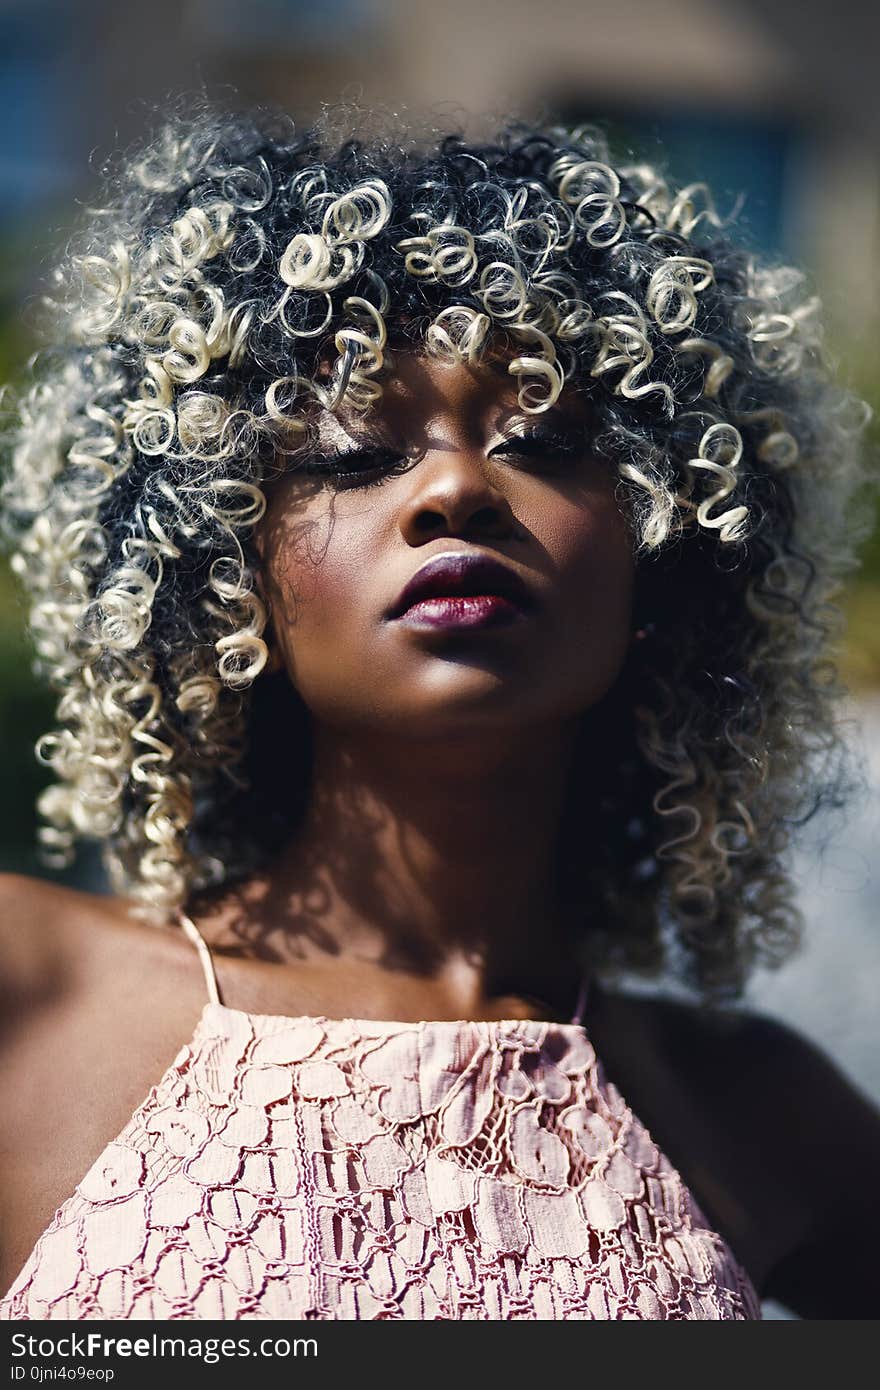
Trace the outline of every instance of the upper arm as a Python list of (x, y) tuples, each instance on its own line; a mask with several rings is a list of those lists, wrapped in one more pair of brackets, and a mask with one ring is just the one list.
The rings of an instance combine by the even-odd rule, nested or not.
[(880, 1296), (880, 1278), (877, 1271), (880, 1246), (880, 1202), (877, 1179), (880, 1168), (880, 1111), (815, 1044), (788, 1026), (768, 1019), (750, 1018), (748, 1022), (749, 1046), (765, 1059), (766, 1072), (761, 1089), (759, 1120), (769, 1145), (768, 1159), (778, 1172), (786, 1172), (806, 1217), (802, 1228), (767, 1273), (761, 1293), (805, 1317), (875, 1317)]
[(813, 1041), (780, 1021), (744, 1010), (706, 1010), (660, 1000), (652, 1005), (650, 1037), (680, 1084), (672, 1094), (681, 1102), (675, 1115), (667, 1105), (656, 1114), (659, 1137), (668, 1136), (667, 1153), (689, 1179), (700, 1205), (745, 1263), (761, 1296), (776, 1299), (803, 1317), (835, 1316), (843, 1305), (851, 1317), (868, 1308), (875, 1317), (880, 1293), (875, 1269), (880, 1248), (880, 1202), (876, 1175), (880, 1172), (880, 1111)]

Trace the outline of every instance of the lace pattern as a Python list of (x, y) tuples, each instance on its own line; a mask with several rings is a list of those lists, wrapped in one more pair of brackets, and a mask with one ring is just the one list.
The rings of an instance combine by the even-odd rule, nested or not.
[(604, 1074), (582, 1025), (527, 1021), (391, 1023), (250, 1015), (210, 1001), (191, 1040), (57, 1212), (0, 1307), (4, 1319), (299, 1319), (759, 1319), (758, 1297), (724, 1241), (709, 1226), (686, 1186)]

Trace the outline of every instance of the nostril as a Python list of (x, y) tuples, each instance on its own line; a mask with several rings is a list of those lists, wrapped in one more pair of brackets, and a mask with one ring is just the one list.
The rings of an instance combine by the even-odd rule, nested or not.
[(419, 512), (414, 520), (417, 531), (424, 533), (429, 533), (446, 528), (447, 524), (445, 517), (439, 512), (425, 509)]
[(416, 530), (423, 534), (432, 533), (439, 530), (446, 532), (485, 534), (502, 534), (510, 524), (509, 518), (505, 518), (501, 509), (493, 505), (487, 505), (476, 510), (467, 517), (463, 524), (459, 525), (451, 510), (447, 512), (426, 508), (420, 510), (414, 518)]

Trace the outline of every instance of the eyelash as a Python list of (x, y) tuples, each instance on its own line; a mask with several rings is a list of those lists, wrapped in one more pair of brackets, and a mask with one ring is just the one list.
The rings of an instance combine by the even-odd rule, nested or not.
[[(346, 481), (347, 488), (362, 488), (379, 486), (388, 479), (406, 472), (412, 466), (409, 460), (389, 451), (379, 449), (360, 448), (314, 457), (298, 470), (311, 475), (324, 475), (346, 480), (362, 478), (361, 482)], [(490, 457), (519, 452), (526, 457), (539, 457), (543, 453), (552, 453), (555, 457), (570, 458), (583, 452), (584, 444), (570, 435), (551, 431), (531, 430), (523, 434), (511, 436), (491, 452)], [(355, 460), (381, 460), (372, 468), (345, 467)], [(514, 446), (524, 446), (519, 450)]]

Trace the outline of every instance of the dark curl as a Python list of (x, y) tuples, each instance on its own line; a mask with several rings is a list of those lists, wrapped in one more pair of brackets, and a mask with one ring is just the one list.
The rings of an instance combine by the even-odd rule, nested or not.
[(447, 133), (420, 142), (401, 133), (331, 142), (321, 122), (305, 132), (279, 114), (228, 115), (204, 106), (172, 121), (107, 179), (106, 211), (90, 214), (56, 274), (50, 298), (52, 343), (22, 394), (3, 499), (16, 570), (30, 591), (38, 665), (58, 694), (57, 725), (37, 746), (55, 779), (39, 800), (47, 855), (62, 864), (83, 835), (101, 840), (113, 885), (158, 919), (169, 918), (193, 894), (252, 874), (288, 840), (304, 807), (309, 771), (309, 718), (286, 678), (265, 675), (267, 611), (258, 587), (254, 529), (266, 507), (265, 484), (306, 455), (317, 410), (370, 410), (381, 396), (393, 339), (453, 362), (505, 347), (523, 411), (541, 413), (566, 389), (590, 394), (599, 448), (615, 467), (637, 557), (636, 624), (646, 629), (614, 688), (586, 720), (573, 774), (563, 880), (584, 906), (584, 948), (600, 966), (658, 971), (669, 960), (709, 996), (738, 993), (755, 962), (777, 963), (794, 947), (800, 926), (786, 862), (793, 828), (825, 801), (843, 798), (847, 774), (832, 648), (840, 623), (833, 599), (870, 521), (853, 506), (865, 476), (859, 445), (865, 412), (830, 381), (816, 303), (791, 268), (765, 265), (732, 241), (703, 186), (674, 190), (648, 165), (614, 166), (597, 130), (509, 125), (485, 145)]

